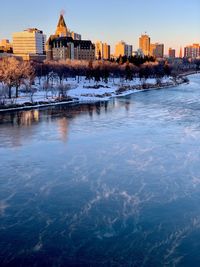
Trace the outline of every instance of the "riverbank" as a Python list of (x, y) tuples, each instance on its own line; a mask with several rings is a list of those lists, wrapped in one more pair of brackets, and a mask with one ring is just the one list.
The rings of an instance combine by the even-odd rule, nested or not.
[(140, 92), (149, 90), (153, 90), (166, 88), (170, 88), (188, 82), (185, 78), (183, 78), (187, 75), (181, 77), (175, 81), (170, 77), (165, 77), (159, 84), (157, 79), (150, 78), (145, 80), (141, 80), (137, 78), (132, 81), (121, 81), (120, 79), (108, 82), (108, 83), (99, 82), (98, 84), (93, 81), (89, 82), (84, 80), (77, 84), (75, 80), (68, 81), (68, 85), (72, 87), (67, 93), (68, 97), (60, 100), (58, 97), (48, 97), (47, 93), (44, 97), (44, 92), (38, 91), (34, 96), (35, 101), (31, 102), (27, 100), (29, 96), (24, 95), (16, 100), (16, 103), (8, 104), (0, 106), (0, 112), (14, 111), (35, 109), (59, 105), (74, 105), (90, 103), (94, 103), (103, 101), (107, 101), (115, 97), (121, 97)]
[(191, 75), (200, 74), (200, 71), (188, 71), (186, 72), (185, 72), (181, 74), (178, 75), (181, 77), (186, 77)]

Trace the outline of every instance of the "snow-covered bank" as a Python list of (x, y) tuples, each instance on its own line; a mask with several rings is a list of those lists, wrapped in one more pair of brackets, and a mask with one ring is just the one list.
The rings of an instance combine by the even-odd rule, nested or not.
[(44, 90), (44, 81), (40, 84), (36, 82), (34, 86), (34, 92), (28, 93), (21, 91), (20, 98), (10, 100), (6, 98), (6, 104), (0, 107), (0, 112), (11, 111), (16, 110), (31, 109), (56, 105), (66, 105), (92, 103), (103, 101), (107, 101), (114, 97), (124, 96), (143, 91), (150, 90), (173, 87), (185, 82), (183, 78), (174, 81), (172, 77), (166, 77), (160, 80), (152, 78), (146, 79), (142, 79), (136, 78), (131, 81), (127, 81), (119, 79), (120, 78), (111, 79), (107, 82), (100, 82), (96, 83), (93, 80), (89, 81), (82, 77), (78, 83), (76, 79), (69, 79), (64, 82), (64, 86), (67, 86), (67, 100), (65, 96), (65, 98), (60, 100), (58, 90), (54, 89), (59, 85), (54, 85), (49, 89)]

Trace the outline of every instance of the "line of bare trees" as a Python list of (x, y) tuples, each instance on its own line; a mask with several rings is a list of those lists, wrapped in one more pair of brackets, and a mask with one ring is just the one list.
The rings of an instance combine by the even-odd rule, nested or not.
[(79, 84), (80, 77), (84, 76), (89, 80), (101, 81), (107, 82), (109, 78), (123, 78), (127, 80), (131, 80), (136, 77), (142, 78), (157, 77), (161, 77), (168, 76), (172, 74), (172, 67), (164, 62), (160, 63), (156, 62), (147, 62), (139, 66), (134, 65), (128, 61), (126, 63), (122, 64), (116, 62), (102, 61), (86, 62), (88, 61), (74, 61), (66, 60), (68, 61), (51, 62), (39, 63), (35, 63), (34, 66), (36, 75), (40, 82), (42, 77), (46, 77), (47, 84), (53, 75), (59, 80), (60, 84), (67, 78), (72, 77), (76, 78)]
[[(169, 63), (165, 61), (155, 62), (150, 59), (144, 63), (143, 61), (136, 61), (125, 59), (114, 62), (115, 61), (96, 61), (92, 62), (82, 61), (73, 61), (69, 60), (57, 62), (53, 61), (41, 63), (32, 63), (16, 59), (17, 58), (6, 58), (0, 61), (0, 96), (3, 95), (10, 99), (13, 97), (18, 98), (19, 92), (19, 88), (23, 85), (26, 89), (26, 91), (33, 95), (33, 86), (36, 76), (39, 81), (39, 83), (44, 91), (48, 92), (49, 88), (53, 91), (60, 91), (59, 95), (65, 95), (66, 91), (69, 89), (64, 81), (73, 77), (79, 83), (81, 78), (84, 77), (89, 80), (93, 80), (96, 82), (108, 82), (108, 79), (113, 79), (113, 83), (116, 77), (127, 80), (131, 80), (136, 77), (141, 79), (154, 78), (160, 79), (165, 76), (171, 76), (175, 77), (184, 71), (197, 69), (200, 65), (198, 60), (191, 62), (173, 63)], [(138, 64), (133, 64), (132, 62), (136, 62)], [(56, 83), (58, 87), (54, 88)]]

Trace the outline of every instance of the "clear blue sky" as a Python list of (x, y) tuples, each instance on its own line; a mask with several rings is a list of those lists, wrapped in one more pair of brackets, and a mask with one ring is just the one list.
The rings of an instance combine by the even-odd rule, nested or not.
[(11, 39), (12, 32), (20, 31), (28, 27), (36, 27), (44, 31), (47, 36), (55, 32), (56, 27), (60, 10), (64, 9), (66, 13), (65, 16), (68, 27), (72, 30), (82, 34), (83, 39), (90, 39), (94, 42), (98, 40), (104, 41), (110, 43), (113, 47), (116, 42), (123, 40), (132, 45), (134, 49), (138, 49), (138, 39), (141, 33), (147, 32), (151, 37), (152, 42), (161, 42), (165, 44), (167, 50), (169, 46), (178, 49), (182, 46), (196, 42), (200, 44), (200, 0), (103, 0), (99, 1), (93, 0), (14, 0), (4, 1), (2, 0), (0, 6), (0, 39), (5, 38)]

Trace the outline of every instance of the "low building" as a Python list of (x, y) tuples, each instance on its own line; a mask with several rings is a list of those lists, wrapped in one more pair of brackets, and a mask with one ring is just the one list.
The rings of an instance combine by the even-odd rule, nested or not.
[(77, 60), (84, 60), (91, 61), (95, 60), (95, 45), (89, 40), (74, 40), (74, 59)]
[(9, 53), (13, 53), (13, 47), (11, 43), (10, 44), (9, 40), (5, 39), (2, 39), (0, 42), (0, 51), (3, 52)]

